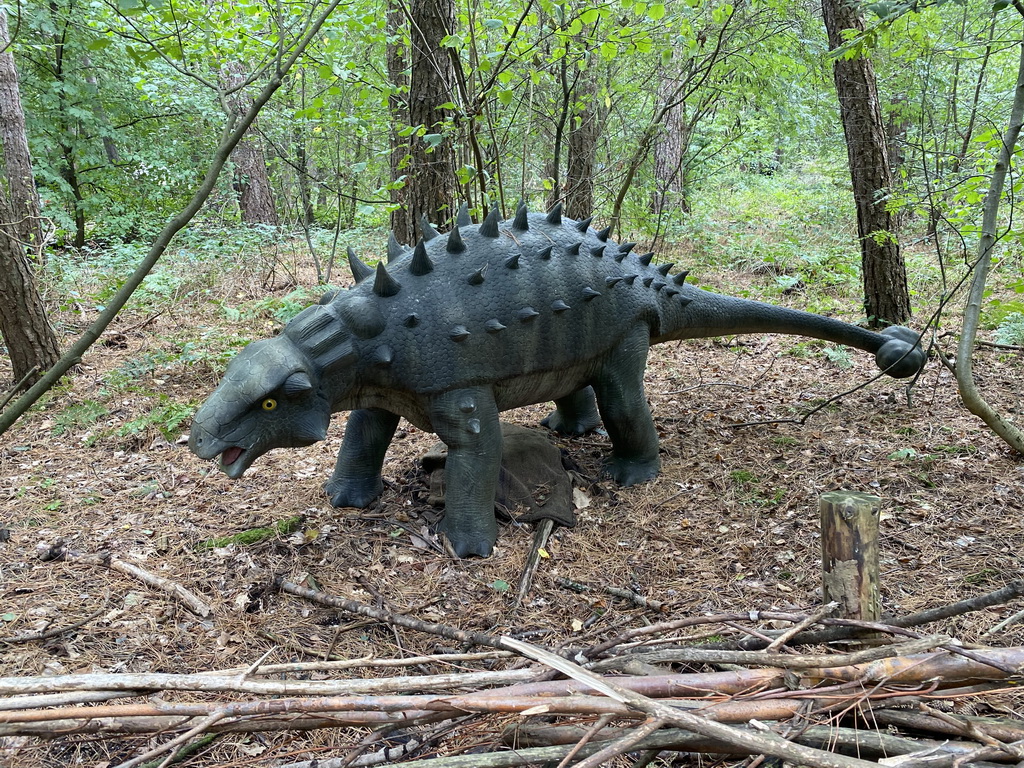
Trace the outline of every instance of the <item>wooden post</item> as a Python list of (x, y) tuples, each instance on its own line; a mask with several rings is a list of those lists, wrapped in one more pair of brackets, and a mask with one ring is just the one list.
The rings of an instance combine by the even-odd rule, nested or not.
[(869, 494), (849, 491), (835, 491), (820, 495), (819, 502), (821, 529), (823, 599), (826, 603), (834, 601), (840, 604), (841, 617), (876, 622), (880, 616), (879, 585), (879, 548), (878, 541), (880, 498)]

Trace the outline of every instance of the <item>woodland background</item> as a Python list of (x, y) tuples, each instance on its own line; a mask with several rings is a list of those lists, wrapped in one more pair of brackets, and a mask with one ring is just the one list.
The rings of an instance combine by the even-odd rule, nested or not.
[[(1020, 576), (1024, 546), (1024, 479), (1017, 426), (1024, 378), (1024, 255), (1017, 221), (1024, 6), (1012, 3), (671, 2), (172, 2), (57, 0), (6, 5), (0, 20), (0, 124), (4, 149), (0, 207), (0, 377), (7, 392), (0, 418), (0, 650), (7, 675), (44, 676), (76, 672), (204, 671), (274, 660), (353, 658), (451, 651), (383, 621), (356, 621), (270, 590), (277, 576), (461, 628), (538, 639), (548, 645), (596, 643), (659, 618), (776, 606), (805, 615), (818, 603), (815, 498), (822, 491), (845, 487), (883, 495), (883, 607), (898, 615), (996, 588)], [(443, 231), (462, 200), (478, 221), (494, 205), (510, 216), (520, 198), (537, 210), (555, 204), (688, 269), (697, 285), (874, 325), (903, 321), (924, 333), (933, 360), (916, 384), (872, 380), (872, 361), (854, 351), (796, 338), (729, 338), (653, 349), (647, 387), (665, 453), (660, 480), (632, 490), (599, 479), (604, 436), (558, 443), (577, 466), (579, 526), (556, 531), (528, 598), (513, 600), (531, 533), (520, 525), (503, 528), (495, 556), (485, 561), (452, 561), (429, 532), (433, 519), (414, 463), (434, 439), (404, 424), (384, 466), (388, 486), (379, 505), (358, 514), (331, 509), (320, 490), (340, 437), (302, 451), (272, 452), (236, 483), (189, 454), (181, 436), (233, 353), (250, 341), (271, 334), (331, 285), (348, 286), (347, 246), (370, 264), (386, 256), (389, 231), (404, 245), (420, 236), (423, 217)], [(191, 759), (198, 765), (267, 764), (340, 754), (365, 731), (222, 736)], [(0, 747), (11, 765), (119, 764), (145, 751), (151, 737), (67, 735), (54, 739), (4, 735)], [(90, 554), (142, 566), (203, 596), (212, 613), (200, 618)], [(961, 640), (1021, 645), (1019, 624), (986, 636), (1009, 610), (1000, 606), (942, 629)], [(492, 722), (479, 720), (431, 740), (438, 753), (494, 745)], [(964, 408), (975, 382), (992, 405), (982, 424)], [(659, 614), (602, 594), (607, 585), (657, 603)], [(735, 626), (716, 626), (696, 640), (743, 637)], [(508, 416), (534, 425), (546, 411), (540, 405)], [(269, 525), (270, 538), (222, 538)], [(64, 547), (77, 554), (55, 562), (44, 555)], [(484, 659), (457, 669), (492, 668)]]

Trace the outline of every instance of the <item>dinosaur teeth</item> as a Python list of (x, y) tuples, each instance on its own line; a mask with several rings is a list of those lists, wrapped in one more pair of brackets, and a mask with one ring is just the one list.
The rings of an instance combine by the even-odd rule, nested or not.
[(517, 319), (524, 323), (534, 320), (540, 313), (531, 307), (527, 306), (519, 310), (516, 314)]
[(425, 213), (421, 215), (420, 226), (422, 234), (422, 238), (425, 242), (433, 239), (439, 235), (439, 233), (431, 224), (426, 214)]
[(640, 256), (639, 259), (640, 263), (644, 266), (649, 266), (655, 253), (651, 252)]
[(460, 204), (456, 217), (455, 226), (459, 227), (472, 225), (472, 220), (469, 214), (468, 204), (464, 202)]
[(456, 342), (462, 342), (469, 338), (471, 334), (469, 330), (463, 325), (455, 325), (449, 332), (449, 337)]
[(553, 246), (547, 246), (538, 253), (538, 257), (542, 260), (548, 260), (551, 258)]
[(421, 239), (415, 247), (413, 257), (409, 265), (409, 272), (416, 276), (423, 276), (428, 274), (433, 271), (434, 266), (428, 255), (426, 250), (425, 241)]
[(474, 272), (467, 278), (467, 282), (471, 285), (481, 285), (484, 281), (484, 273), (486, 269), (486, 266), (480, 269), (479, 269)]
[(591, 255), (596, 258), (600, 258), (603, 257), (607, 246), (601, 245), (590, 249)]
[(562, 202), (557, 202), (546, 215), (546, 220), (549, 224), (556, 225), (560, 225), (562, 222)]
[(601, 242), (606, 242), (611, 234), (612, 228), (608, 227), (601, 230), (597, 231), (596, 235)]
[(373, 269), (359, 259), (350, 246), (347, 250), (349, 265), (354, 279), (357, 284), (374, 273)]
[(576, 228), (579, 232), (583, 233), (587, 232), (589, 226), (593, 219), (593, 216), (587, 218), (576, 223)]
[(484, 221), (479, 228), (479, 235), (490, 238), (497, 238), (499, 235), (499, 212), (495, 205), (490, 211)]
[(561, 299), (558, 299), (551, 304), (551, 308), (554, 312), (558, 313), (566, 311), (571, 309), (571, 307)]
[(685, 281), (690, 271), (686, 270), (681, 272), (677, 274), (673, 277), (673, 281), (677, 286), (681, 286)]
[(526, 231), (529, 229), (528, 218), (528, 209), (524, 202), (521, 202), (517, 208), (516, 214), (511, 228), (521, 231)]
[(566, 247), (566, 254), (571, 256), (575, 256), (579, 255), (580, 251), (583, 241), (581, 241)]
[(467, 249), (460, 231), (460, 226), (457, 224), (449, 233), (446, 245), (446, 250), (448, 253), (455, 254), (463, 252)]
[(411, 328), (415, 327), (420, 324), (420, 319), (418, 315), (414, 313), (411, 313), (402, 321), (404, 326)]
[(485, 328), (488, 333), (497, 333), (501, 331), (506, 329), (506, 326), (501, 323), (496, 319), (490, 319), (485, 324)]
[(377, 266), (373, 289), (373, 293), (384, 298), (393, 296), (399, 293), (401, 289), (401, 285), (388, 273), (383, 262), (379, 262)]
[(504, 266), (509, 269), (518, 269), (521, 256), (522, 255), (517, 253), (511, 256), (504, 262)]
[(611, 287), (624, 279), (624, 278), (620, 276), (618, 277), (607, 277), (605, 281), (606, 282), (606, 286)]
[(387, 253), (387, 261), (390, 263), (403, 256), (406, 252), (403, 246), (400, 244), (392, 231), (388, 234)]
[(584, 287), (583, 293), (584, 301), (592, 301), (593, 299), (602, 295), (601, 293), (589, 287)]
[(670, 262), (665, 264), (660, 265), (655, 269), (663, 276), (667, 276), (673, 265), (675, 264)]

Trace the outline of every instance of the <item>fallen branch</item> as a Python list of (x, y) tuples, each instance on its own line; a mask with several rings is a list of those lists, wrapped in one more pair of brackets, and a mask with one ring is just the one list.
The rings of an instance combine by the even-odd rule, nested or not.
[(40, 554), (40, 559), (44, 561), (64, 560), (106, 567), (136, 579), (151, 587), (168, 595), (184, 605), (191, 611), (202, 618), (209, 617), (213, 612), (209, 604), (179, 584), (154, 574), (139, 566), (120, 559), (110, 553), (94, 554), (84, 554), (68, 549), (62, 540), (59, 540)]
[(642, 696), (589, 672), (571, 661), (524, 642), (505, 637), (502, 641), (508, 648), (548, 665), (559, 671), (591, 686), (613, 699), (629, 707), (697, 734), (717, 739), (755, 754), (767, 754), (802, 765), (808, 765), (817, 768), (868, 768), (874, 763), (854, 758), (849, 758), (792, 743), (774, 734), (769, 735), (742, 730), (683, 711), (664, 703)]

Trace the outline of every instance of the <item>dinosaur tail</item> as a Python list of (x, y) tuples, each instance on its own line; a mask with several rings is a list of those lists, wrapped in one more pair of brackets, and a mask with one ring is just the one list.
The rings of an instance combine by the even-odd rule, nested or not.
[(686, 285), (678, 298), (661, 316), (661, 326), (651, 340), (652, 344), (675, 340), (752, 333), (779, 333), (817, 338), (857, 348), (874, 354), (879, 368), (894, 378), (906, 378), (916, 375), (926, 363), (926, 354), (921, 346), (921, 335), (906, 327), (892, 326), (879, 333), (829, 317), (754, 301), (721, 295)]

